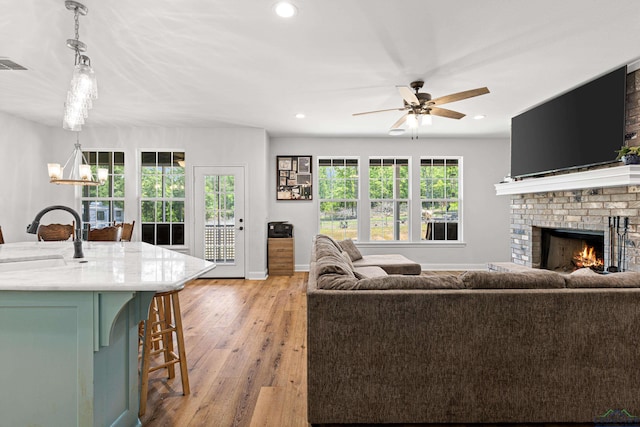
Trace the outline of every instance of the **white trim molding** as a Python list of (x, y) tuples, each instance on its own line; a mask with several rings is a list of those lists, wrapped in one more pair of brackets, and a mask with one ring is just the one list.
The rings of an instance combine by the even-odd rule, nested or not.
[(596, 188), (640, 185), (640, 165), (622, 165), (603, 169), (599, 169), (535, 178), (531, 178), (515, 181), (495, 184), (496, 196), (505, 195), (524, 194), (554, 191), (561, 191)]

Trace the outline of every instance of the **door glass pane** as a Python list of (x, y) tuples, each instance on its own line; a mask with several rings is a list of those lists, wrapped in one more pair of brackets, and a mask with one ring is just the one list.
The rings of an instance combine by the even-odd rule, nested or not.
[(205, 248), (205, 259), (220, 264), (234, 264), (235, 258), (235, 184), (233, 175), (209, 175), (204, 177), (205, 181), (204, 189), (205, 207), (205, 228), (204, 232)]

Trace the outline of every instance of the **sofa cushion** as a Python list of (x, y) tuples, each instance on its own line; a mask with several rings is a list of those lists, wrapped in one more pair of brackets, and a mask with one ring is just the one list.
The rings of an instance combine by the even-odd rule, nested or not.
[(354, 267), (351, 259), (348, 253), (342, 250), (341, 255), (344, 260), (349, 266), (353, 271)]
[(354, 273), (357, 279), (361, 279), (375, 277), (384, 277), (388, 275), (383, 269), (377, 266), (366, 266), (362, 267), (354, 267)]
[(362, 254), (351, 239), (347, 239), (338, 242), (340, 248), (348, 253), (351, 258), (352, 261), (356, 261), (362, 259)]
[(333, 274), (329, 273), (318, 276), (317, 281), (317, 288), (327, 290), (337, 290), (350, 289), (359, 281), (355, 277), (341, 274)]
[(355, 279), (355, 276), (353, 270), (350, 266), (344, 259), (340, 253), (336, 255), (330, 255), (321, 257), (316, 260), (316, 270), (318, 275), (320, 276), (328, 274), (334, 274), (343, 275)]
[[(462, 281), (459, 277), (454, 275), (424, 276), (390, 275), (382, 277), (372, 277), (359, 280), (347, 280), (339, 278), (335, 278), (335, 282), (324, 285), (329, 287), (323, 287), (323, 289), (346, 290), (392, 290), (403, 289), (407, 290), (416, 289), (464, 289), (464, 285)], [(318, 286), (322, 286), (319, 279)]]
[(359, 260), (353, 262), (354, 267), (373, 266), (378, 266), (385, 270), (389, 274), (400, 274), (417, 275), (421, 274), (421, 265), (399, 254), (389, 254), (387, 255), (365, 255)]
[(316, 242), (323, 242), (332, 244), (336, 248), (340, 250), (342, 250), (340, 246), (337, 241), (330, 236), (322, 234), (318, 234), (315, 239)]
[(478, 271), (470, 271), (466, 272), (461, 276), (466, 288), (471, 289), (540, 289), (565, 288), (565, 278), (560, 274), (552, 271), (539, 269), (534, 269), (524, 272), (500, 272)]
[(640, 272), (625, 272), (606, 274), (599, 274), (595, 272), (589, 273), (585, 272), (581, 269), (567, 276), (566, 277), (566, 286), (569, 288), (625, 288), (640, 287)]
[(337, 247), (333, 245), (330, 241), (326, 240), (318, 240), (315, 245), (315, 255), (316, 259), (318, 259), (327, 256), (341, 256), (341, 250)]

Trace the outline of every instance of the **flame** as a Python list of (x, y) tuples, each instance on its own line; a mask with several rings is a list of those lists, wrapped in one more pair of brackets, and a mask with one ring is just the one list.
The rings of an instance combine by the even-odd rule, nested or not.
[(596, 253), (595, 247), (589, 247), (586, 243), (583, 247), (582, 251), (578, 252), (573, 258), (575, 265), (579, 268), (588, 267), (598, 269), (602, 269), (604, 266), (604, 260), (597, 258)]

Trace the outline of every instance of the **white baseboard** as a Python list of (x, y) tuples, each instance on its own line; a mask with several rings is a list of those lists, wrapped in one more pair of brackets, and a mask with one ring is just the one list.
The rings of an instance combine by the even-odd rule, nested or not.
[(294, 267), (294, 271), (297, 272), (308, 272), (309, 270), (309, 264), (296, 264)]
[(246, 279), (249, 280), (266, 280), (267, 278), (267, 274), (266, 269), (265, 271), (251, 272), (247, 272)]

